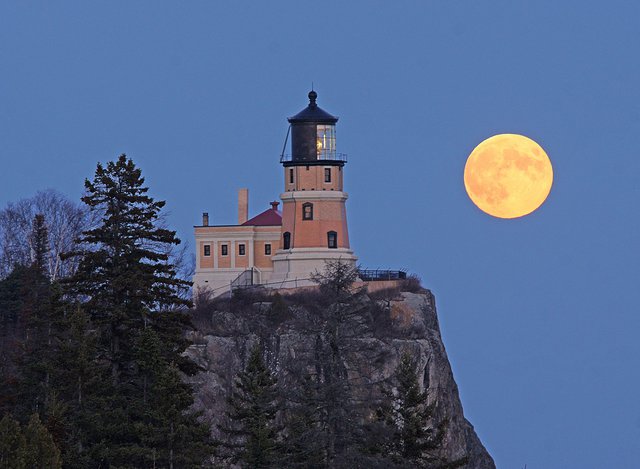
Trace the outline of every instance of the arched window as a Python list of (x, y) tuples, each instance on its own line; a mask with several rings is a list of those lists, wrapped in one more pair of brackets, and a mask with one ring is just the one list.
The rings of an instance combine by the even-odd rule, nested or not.
[(334, 231), (330, 231), (327, 233), (328, 247), (334, 249), (338, 247), (337, 244), (337, 233)]
[(290, 232), (285, 232), (283, 235), (283, 249), (288, 250), (286, 249), (290, 249), (291, 241), (291, 236)]
[(302, 205), (302, 219), (305, 220), (313, 220), (313, 204), (308, 202)]

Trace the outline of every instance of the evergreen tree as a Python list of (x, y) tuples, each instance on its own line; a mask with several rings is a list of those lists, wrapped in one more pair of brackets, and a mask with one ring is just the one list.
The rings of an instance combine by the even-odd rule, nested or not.
[(46, 428), (41, 422), (37, 414), (34, 413), (31, 417), (28, 424), (24, 430), (25, 443), (24, 454), (25, 467), (32, 469), (57, 469), (62, 467), (61, 463), (60, 452), (56, 446), (51, 435)]
[(30, 237), (33, 242), (32, 256), (34, 262), (28, 267), (16, 266), (9, 276), (0, 282), (0, 312), (3, 329), (0, 339), (0, 351), (2, 355), (0, 369), (0, 380), (5, 384), (0, 392), (0, 405), (4, 411), (11, 411), (20, 421), (26, 421), (33, 412), (42, 412), (49, 392), (49, 377), (48, 360), (51, 344), (52, 292), (45, 264), (48, 253), (47, 232), (43, 217), (40, 215), (35, 217)]
[[(51, 285), (45, 271), (35, 262), (29, 267), (17, 266), (9, 276), (0, 282), (0, 310), (3, 329), (0, 339), (0, 381), (3, 385), (0, 389), (0, 409), (6, 412), (12, 412), (20, 421), (26, 421), (33, 412), (42, 412), (49, 392), (49, 359), (51, 342), (52, 298)], [(38, 256), (47, 255), (38, 251)]]
[(27, 273), (27, 267), (18, 266), (4, 279), (0, 280), (0, 414), (13, 413), (15, 407), (20, 401), (20, 391), (19, 386), (20, 374), (19, 363), (23, 358), (23, 346), (25, 326), (23, 321), (24, 299), (25, 288), (23, 287)]
[(362, 435), (360, 422), (362, 410), (354, 400), (344, 358), (354, 344), (349, 339), (358, 334), (358, 330), (363, 327), (363, 320), (369, 313), (365, 289), (353, 289), (353, 284), (357, 277), (357, 268), (351, 264), (339, 261), (326, 262), (325, 269), (322, 273), (317, 273), (314, 277), (322, 296), (321, 311), (324, 320), (321, 333), (317, 336), (315, 349), (316, 361), (317, 403), (319, 428), (324, 436), (326, 460), (327, 464), (333, 467), (345, 467), (361, 456), (354, 451), (359, 446)]
[[(200, 415), (195, 413), (185, 413), (184, 409), (189, 408), (193, 403), (190, 387), (181, 380), (178, 368), (172, 364), (167, 364), (162, 354), (162, 343), (157, 333), (150, 327), (142, 332), (136, 349), (139, 369), (142, 376), (143, 394), (141, 413), (142, 421), (138, 426), (142, 444), (152, 450), (146, 453), (149, 465), (172, 468), (199, 467), (211, 450), (208, 444), (209, 428), (204, 425), (194, 425), (193, 423)], [(188, 453), (179, 449), (185, 447), (189, 447)]]
[(70, 468), (81, 468), (90, 466), (90, 460), (97, 444), (101, 439), (100, 430), (104, 408), (108, 401), (107, 396), (112, 392), (109, 367), (97, 358), (96, 333), (92, 328), (89, 317), (79, 305), (66, 305), (66, 311), (58, 314), (55, 329), (57, 347), (51, 357), (52, 387), (55, 391), (47, 407), (46, 423), (62, 453), (64, 466)]
[(28, 424), (23, 428), (7, 414), (0, 421), (0, 469), (57, 469), (61, 468), (60, 452), (47, 428), (42, 424), (37, 414), (34, 413), (29, 420)]
[(9, 414), (5, 414), (0, 423), (0, 469), (26, 469), (26, 464), (24, 457), (26, 443), (20, 427), (19, 423), (11, 418)]
[(289, 404), (287, 411), (287, 419), (285, 428), (286, 434), (283, 445), (282, 459), (281, 460), (283, 467), (312, 469), (326, 468), (326, 435), (320, 424), (323, 412), (320, 403), (319, 383), (310, 376), (306, 374), (298, 387), (294, 389), (292, 395), (288, 397)]
[[(124, 467), (152, 467), (162, 450), (170, 452), (167, 461), (184, 461), (200, 457), (207, 439), (204, 425), (198, 423), (196, 414), (187, 411), (192, 402), (190, 387), (178, 383), (179, 374), (171, 365), (175, 363), (184, 372), (193, 372), (195, 366), (181, 354), (188, 344), (183, 337), (184, 327), (189, 326), (188, 316), (177, 310), (191, 304), (179, 294), (191, 284), (177, 278), (174, 266), (168, 261), (170, 247), (179, 243), (174, 232), (158, 226), (160, 212), (165, 203), (150, 197), (140, 170), (124, 154), (116, 161), (98, 165), (93, 180), (85, 182), (86, 194), (82, 201), (102, 217), (100, 225), (83, 233), (79, 241), (86, 250), (67, 254), (81, 257), (76, 275), (66, 281), (68, 291), (78, 299), (89, 316), (96, 335), (93, 363), (98, 365), (93, 380), (100, 380), (82, 400), (80, 426), (84, 431), (80, 453), (88, 455), (93, 465)], [(171, 422), (181, 428), (158, 448), (157, 435), (166, 431)], [(159, 420), (149, 413), (152, 407), (174, 410)], [(109, 373), (108, 383), (102, 372), (101, 365), (107, 363)], [(154, 332), (155, 339), (144, 333), (148, 328)], [(175, 439), (178, 434), (198, 437)]]
[(174, 232), (157, 226), (160, 213), (165, 201), (155, 201), (148, 195), (141, 172), (126, 155), (121, 155), (116, 162), (110, 162), (105, 166), (98, 164), (93, 181), (85, 180), (86, 195), (82, 199), (89, 208), (102, 214), (102, 222), (98, 227), (84, 232), (80, 240), (88, 249), (80, 253), (82, 256), (77, 274), (68, 282), (73, 292), (87, 298), (85, 307), (100, 330), (106, 355), (111, 365), (114, 384), (126, 383), (132, 370), (134, 344), (138, 334), (150, 319), (152, 311), (164, 311), (191, 304), (178, 295), (178, 291), (189, 286), (189, 282), (177, 279), (174, 267), (168, 260), (169, 247), (180, 243)]
[(279, 444), (279, 430), (276, 425), (275, 419), (280, 406), (276, 379), (264, 363), (259, 346), (255, 346), (251, 352), (246, 367), (238, 373), (236, 380), (236, 388), (229, 400), (230, 411), (228, 414), (229, 426), (220, 426), (228, 440), (220, 445), (233, 451), (232, 460), (236, 462), (240, 461), (244, 467), (261, 468), (277, 467), (275, 451)]
[(396, 370), (397, 393), (394, 398), (393, 403), (378, 410), (378, 422), (386, 426), (388, 432), (384, 441), (379, 441), (378, 452), (382, 454), (386, 453), (390, 455), (393, 462), (401, 466), (409, 465), (418, 468), (448, 469), (463, 466), (469, 459), (465, 457), (450, 461), (440, 457), (438, 453), (445, 435), (447, 420), (437, 420), (435, 413), (435, 403), (428, 403), (427, 390), (421, 391), (414, 363), (409, 353), (404, 353)]
[(37, 271), (41, 273), (43, 277), (48, 278), (49, 267), (47, 266), (49, 250), (48, 229), (45, 223), (45, 219), (43, 214), (38, 214), (34, 217), (30, 239), (32, 255), (32, 265), (35, 269)]
[(421, 392), (414, 364), (410, 355), (406, 353), (402, 355), (396, 374), (398, 385), (397, 409), (396, 414), (398, 429), (398, 448), (401, 455), (405, 460), (418, 461), (423, 457), (425, 451), (437, 448), (444, 435), (443, 422), (434, 429), (429, 426), (433, 420), (434, 404), (429, 404), (426, 390)]
[(43, 215), (38, 214), (33, 219), (30, 237), (32, 264), (25, 271), (21, 283), (22, 309), (21, 314), (25, 330), (21, 346), (21, 355), (17, 363), (20, 369), (18, 384), (20, 398), (16, 405), (15, 414), (21, 421), (26, 421), (32, 413), (36, 412), (39, 416), (43, 416), (51, 393), (50, 381), (51, 367), (50, 359), (54, 347), (52, 333), (56, 304), (60, 298), (54, 295), (54, 291), (48, 275), (47, 261), (49, 254), (48, 232)]

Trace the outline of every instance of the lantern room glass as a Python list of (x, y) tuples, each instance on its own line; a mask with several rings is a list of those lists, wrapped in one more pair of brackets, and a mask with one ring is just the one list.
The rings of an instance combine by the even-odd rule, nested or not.
[(317, 156), (317, 160), (334, 160), (336, 157), (336, 148), (335, 125), (326, 125), (317, 125), (317, 138), (316, 142)]

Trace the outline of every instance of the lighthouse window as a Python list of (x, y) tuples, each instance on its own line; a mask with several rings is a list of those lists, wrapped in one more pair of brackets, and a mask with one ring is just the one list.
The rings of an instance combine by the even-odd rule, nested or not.
[(290, 232), (285, 232), (283, 235), (283, 249), (290, 249), (290, 246), (291, 236)]
[(246, 252), (245, 249), (245, 244), (240, 244), (238, 245), (239, 251), (238, 253), (240, 256), (244, 256)]
[(226, 244), (222, 244), (221, 247), (221, 255), (223, 256), (227, 256), (228, 254), (228, 245)]
[(204, 256), (210, 256), (211, 254), (211, 246), (209, 245), (204, 245)]
[(302, 219), (305, 220), (313, 220), (313, 205), (310, 203), (304, 203), (302, 206), (303, 211), (302, 215)]
[(328, 248), (332, 248), (333, 249), (337, 248), (337, 233), (334, 231), (330, 231), (327, 233), (328, 239)]
[(330, 183), (331, 181), (331, 168), (325, 168), (324, 171), (324, 182), (326, 183)]
[(294, 170), (295, 169), (291, 168), (289, 170), (289, 183), (292, 184), (294, 183)]
[(265, 243), (265, 255), (271, 255), (271, 244), (267, 243), (266, 245)]
[(317, 157), (319, 159), (335, 159), (335, 126), (331, 125), (317, 125), (317, 137), (316, 141)]

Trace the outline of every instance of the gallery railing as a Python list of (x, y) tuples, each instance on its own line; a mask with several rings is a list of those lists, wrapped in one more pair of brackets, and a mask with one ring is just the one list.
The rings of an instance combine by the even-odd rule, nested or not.
[(406, 279), (407, 275), (406, 271), (402, 270), (371, 269), (359, 269), (358, 274), (359, 278), (364, 281), (376, 281), (393, 280), (397, 280)]

